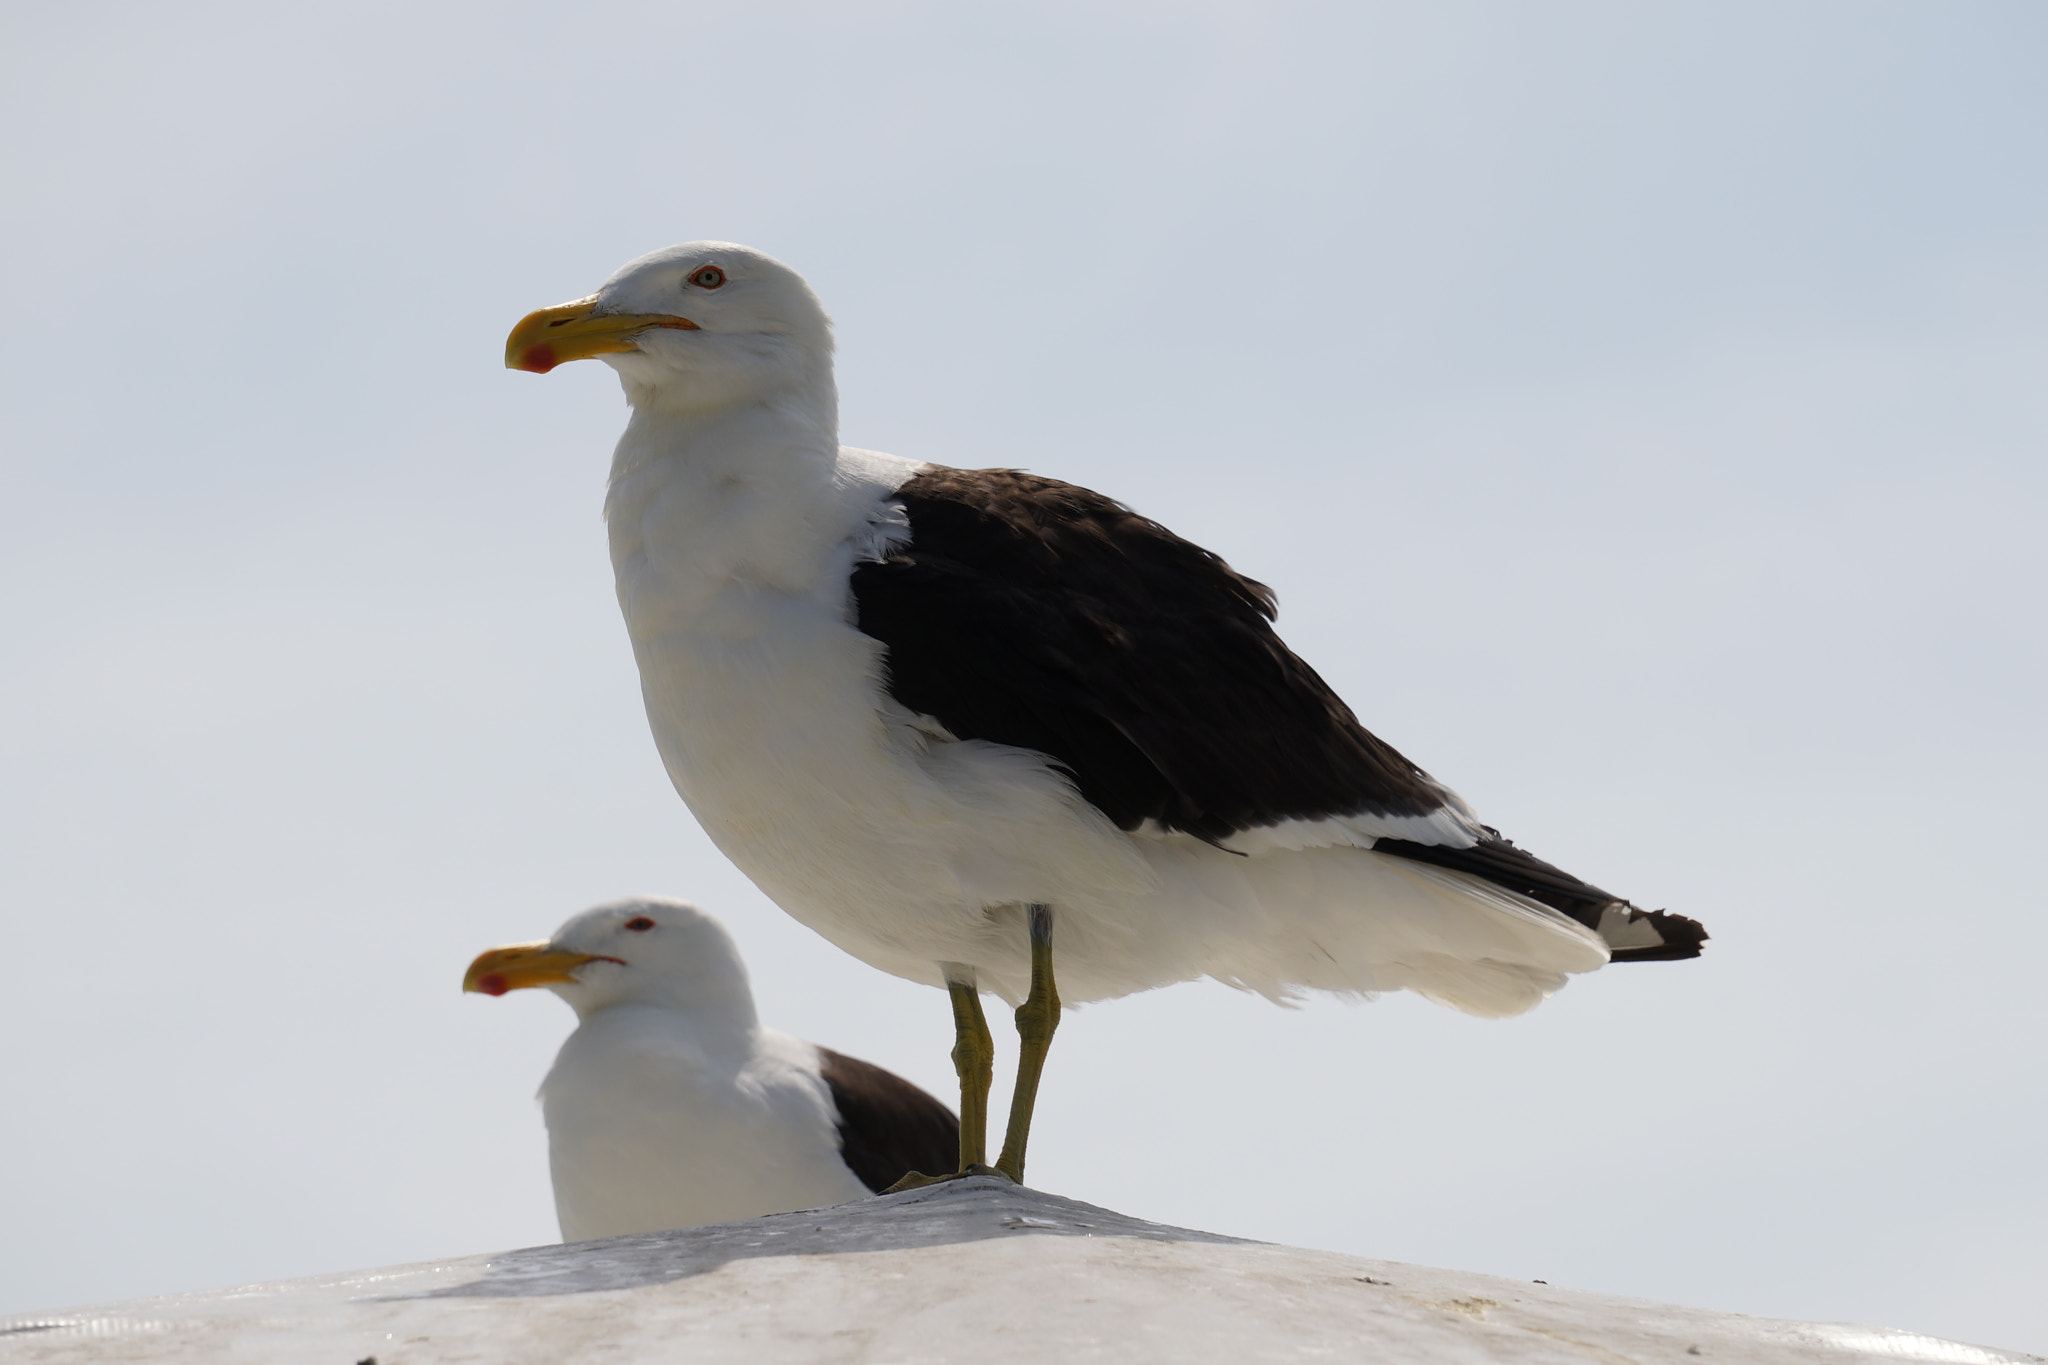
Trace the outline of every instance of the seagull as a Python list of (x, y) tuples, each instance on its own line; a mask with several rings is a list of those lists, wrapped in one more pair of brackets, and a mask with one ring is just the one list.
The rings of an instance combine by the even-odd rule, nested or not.
[(594, 356), (617, 371), (632, 413), (612, 459), (605, 509), (615, 579), (655, 740), (673, 784), (716, 845), (785, 911), (869, 965), (950, 992), (962, 1099), (957, 1175), (983, 1163), (993, 1044), (978, 1000), (984, 990), (1015, 1006), (1021, 1052), (999, 1170), (1021, 1183), (1037, 1086), (1061, 1008), (1206, 976), (1286, 1003), (1314, 990), (1352, 997), (1403, 989), (1477, 1016), (1514, 1016), (1608, 961), (1692, 958), (1707, 935), (1692, 919), (1637, 907), (1528, 854), (1480, 820), (1459, 796), (1364, 728), (1334, 691), (1277, 637), (1272, 591), (1109, 496), (1017, 469), (958, 469), (839, 445), (831, 320), (803, 277), (767, 254), (727, 242), (691, 242), (632, 260), (589, 297), (527, 315), (507, 338), (506, 365), (533, 373)]
[(873, 1065), (759, 1025), (744, 963), (726, 929), (707, 912), (676, 899), (634, 898), (596, 906), (569, 919), (548, 940), (489, 949), (474, 959), (462, 989), (497, 996), (521, 988), (546, 987), (571, 1005), (579, 1020), (540, 1087), (558, 1219), (565, 1242), (729, 1221), (842, 1203), (885, 1189), (922, 1165), (951, 1163), (958, 1143), (956, 1118), (942, 1103), (906, 1080)]

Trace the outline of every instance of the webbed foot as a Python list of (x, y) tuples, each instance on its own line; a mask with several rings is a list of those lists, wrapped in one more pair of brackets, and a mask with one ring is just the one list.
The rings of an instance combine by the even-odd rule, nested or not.
[(995, 1167), (980, 1163), (972, 1163), (960, 1171), (944, 1175), (928, 1175), (917, 1172), (908, 1173), (880, 1193), (889, 1194), (911, 1190), (976, 1176), (999, 1176), (1005, 1179), (1010, 1177)]

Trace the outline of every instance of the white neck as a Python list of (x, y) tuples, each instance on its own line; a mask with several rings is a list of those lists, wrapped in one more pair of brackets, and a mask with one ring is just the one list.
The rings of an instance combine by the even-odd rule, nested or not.
[[(711, 410), (677, 411), (650, 403), (637, 406), (615, 450), (605, 506), (616, 556), (647, 552), (687, 562), (688, 576), (701, 583), (738, 578), (787, 591), (803, 591), (823, 566), (816, 561), (818, 514), (833, 495), (838, 451), (835, 396), (828, 376), (808, 386), (778, 392), (759, 400)], [(674, 585), (683, 563), (671, 562), (661, 576)], [(659, 527), (659, 539), (642, 533)]]
[(658, 978), (641, 981), (629, 995), (608, 997), (571, 989), (557, 991), (585, 1023), (602, 1020), (607, 1028), (616, 1025), (632, 1027), (651, 1010), (679, 1025), (710, 1055), (740, 1057), (751, 1051), (761, 1028), (745, 970), (737, 961), (717, 965), (717, 969), (691, 972), (681, 979)]
[(615, 452), (611, 481), (633, 474), (649, 460), (678, 457), (711, 465), (752, 463), (754, 453), (762, 444), (784, 444), (830, 453), (838, 447), (836, 386), (828, 368), (825, 372), (740, 402), (707, 407), (679, 407), (665, 401), (661, 391), (622, 376), (633, 414)]

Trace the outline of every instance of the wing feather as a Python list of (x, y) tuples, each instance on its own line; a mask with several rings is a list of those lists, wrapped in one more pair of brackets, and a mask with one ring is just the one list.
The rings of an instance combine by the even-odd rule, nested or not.
[(1475, 876), (1601, 932), (1617, 960), (1696, 956), (1706, 934), (1694, 920), (1643, 910), (1534, 857), (1479, 822), (1455, 795), (1363, 726), (1331, 688), (1278, 638), (1274, 594), (1212, 554), (1099, 493), (1018, 471), (926, 468), (894, 493), (910, 532), (855, 566), (852, 581), (857, 626), (885, 644), (889, 693), (899, 704), (937, 720), (951, 735), (1041, 751), (1071, 775), (1080, 793), (1125, 831), (1191, 835), (1237, 853), (1347, 844)]
[(1015, 471), (930, 468), (897, 490), (911, 535), (853, 573), (857, 625), (887, 646), (889, 691), (900, 704), (936, 719), (955, 735), (1039, 750), (1070, 771), (1083, 795), (1127, 831), (1147, 823), (1219, 843), (1242, 830), (1335, 817), (1415, 819), (1469, 841), (1461, 806), (1425, 772), (1362, 727), (1345, 704), (1273, 631), (1274, 594), (1209, 553), (1098, 493)]

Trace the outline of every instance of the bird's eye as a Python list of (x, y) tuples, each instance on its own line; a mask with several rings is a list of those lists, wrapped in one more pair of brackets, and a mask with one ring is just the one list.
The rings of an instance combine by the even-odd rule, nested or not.
[(624, 927), (629, 930), (637, 932), (646, 932), (655, 927), (655, 920), (645, 916), (640, 916), (627, 921)]
[(716, 289), (722, 286), (726, 280), (724, 272), (716, 266), (705, 266), (688, 278), (690, 283), (707, 290)]

